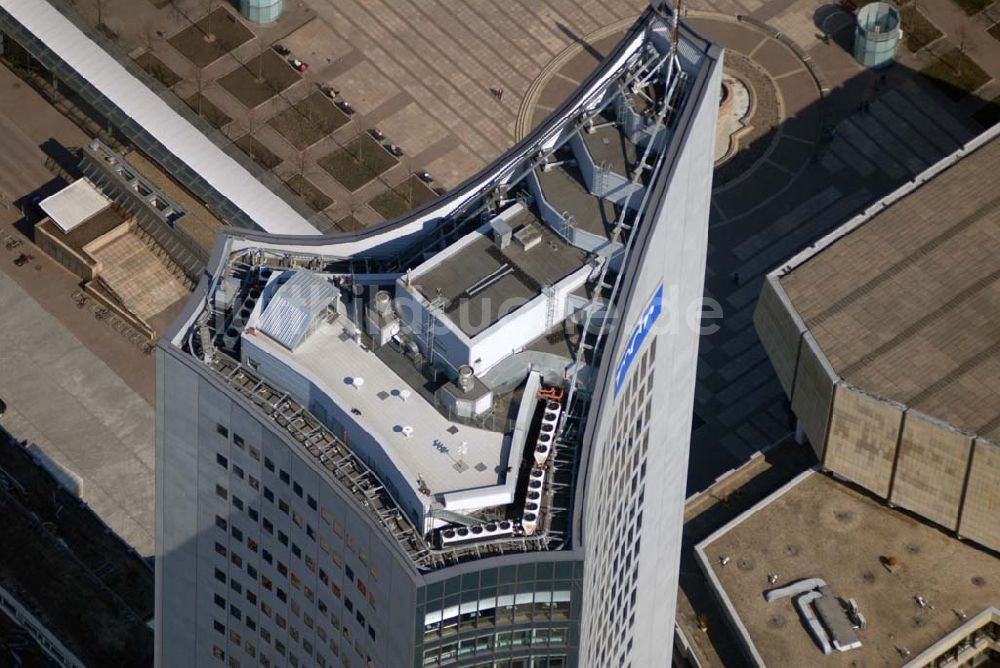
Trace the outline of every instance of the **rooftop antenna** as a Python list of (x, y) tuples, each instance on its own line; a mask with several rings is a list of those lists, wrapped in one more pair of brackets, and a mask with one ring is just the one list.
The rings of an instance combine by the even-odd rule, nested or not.
[(675, 0), (675, 8), (673, 13), (671, 43), (671, 57), (676, 58), (679, 40), (679, 20), (682, 7), (682, 0)]

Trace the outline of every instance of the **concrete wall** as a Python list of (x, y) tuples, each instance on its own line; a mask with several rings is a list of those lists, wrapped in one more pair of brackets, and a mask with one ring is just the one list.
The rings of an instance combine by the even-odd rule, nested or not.
[(910, 409), (904, 419), (890, 501), (919, 514), (949, 529), (956, 529), (972, 444), (971, 437)]
[(1000, 445), (979, 437), (973, 446), (972, 464), (968, 480), (958, 531), (961, 536), (975, 541), (992, 549), (1000, 551)]
[(830, 469), (884, 498), (889, 494), (898, 439), (903, 417), (903, 407), (870, 396), (842, 382), (836, 389), (829, 431), (826, 443), (824, 465)]
[[(319, 648), (320, 644), (290, 607), (293, 601), (340, 643), (341, 652), (355, 652), (329, 621), (332, 611), (378, 666), (409, 666), (413, 661), (417, 579), (390, 537), (363, 513), (344, 489), (301, 447), (291, 445), (281, 430), (255, 410), (249, 409), (209, 380), (210, 371), (195, 368), (158, 348), (157, 437), (156, 666), (223, 666), (212, 654), (216, 646), (245, 665), (253, 663), (243, 648), (213, 628), (216, 621), (235, 631), (269, 656), (274, 666), (285, 664), (272, 645), (231, 613), (229, 606), (234, 605), (302, 659), (306, 659), (299, 644), (245, 597), (248, 590)], [(317, 595), (312, 602), (275, 569), (280, 561)], [(273, 591), (261, 585), (262, 577), (249, 574), (248, 565), (286, 591), (289, 601), (281, 601)], [(241, 583), (244, 593), (236, 592), (215, 577), (216, 568)], [(272, 534), (246, 514), (252, 508), (275, 526)], [(331, 584), (327, 584), (305, 565), (307, 557), (324, 570)], [(367, 621), (363, 627), (343, 601), (348, 596)], [(219, 498), (215, 485), (226, 487), (228, 498)], [(229, 530), (218, 527), (215, 517), (227, 519)], [(361, 579), (374, 604), (355, 585)], [(217, 554), (216, 543), (228, 548), (228, 557)], [(291, 513), (280, 512), (279, 500), (289, 504)], [(273, 556), (274, 565), (261, 558), (265, 550)], [(217, 463), (217, 455), (227, 457), (228, 468)], [(330, 608), (326, 614), (317, 609), (319, 600)], [(216, 606), (215, 595), (225, 598), (225, 607)], [(352, 567), (354, 581), (347, 577), (345, 565)], [(265, 489), (273, 493), (274, 502), (263, 497)], [(238, 527), (243, 537), (234, 537), (231, 528)], [(278, 477), (284, 471), (294, 486)], [(242, 564), (232, 562), (232, 554), (240, 555)], [(369, 637), (367, 626), (375, 629), (376, 639)], [(301, 556), (293, 554), (291, 545), (299, 546)], [(335, 584), (343, 594), (338, 597), (331, 589)], [(250, 538), (260, 549), (248, 548)], [(285, 534), (287, 543), (276, 537)]]
[(805, 329), (775, 276), (768, 276), (764, 282), (753, 316), (756, 331), (786, 394), (791, 396), (793, 387), (801, 340)]
[(792, 396), (792, 408), (820, 461), (824, 459), (825, 443), (835, 384), (837, 380), (836, 374), (811, 334), (806, 332), (802, 338)]
[[(642, 224), (632, 233), (641, 235), (632, 248), (622, 286), (621, 316), (608, 334), (583, 447), (588, 451), (583, 507), (582, 541), (586, 551), (583, 623), (579, 666), (618, 665), (619, 655), (633, 666), (667, 666), (670, 659), (678, 581), (681, 536), (699, 332), (688, 326), (683, 314), (702, 299), (712, 170), (717, 97), (722, 67), (720, 62), (706, 72), (705, 93), (692, 110), (694, 116), (663, 190), (653, 185), (656, 198)], [(614, 374), (636, 325), (660, 284), (664, 295), (663, 311), (637, 352), (619, 394), (614, 396)], [(648, 440), (648, 451), (623, 435), (640, 422)], [(627, 389), (647, 379), (651, 410), (643, 411), (644, 401)], [(608, 619), (622, 609), (623, 600), (628, 612), (617, 624)], [(630, 510), (643, 512), (641, 526), (636, 527)], [(597, 648), (603, 641), (609, 649), (602, 661)], [(603, 595), (613, 587), (619, 592), (609, 600)], [(617, 638), (618, 623), (625, 627), (623, 637)]]

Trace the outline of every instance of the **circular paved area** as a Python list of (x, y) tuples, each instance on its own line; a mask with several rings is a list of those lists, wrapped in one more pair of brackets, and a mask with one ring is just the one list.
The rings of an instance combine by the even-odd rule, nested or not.
[[(742, 122), (744, 126), (730, 140), (738, 144), (726, 156), (716, 169), (712, 204), (725, 214), (714, 222), (715, 226), (732, 224), (767, 203), (787, 189), (810, 162), (819, 144), (823, 123), (820, 87), (804, 60), (790, 47), (767, 30), (723, 15), (691, 11), (686, 21), (693, 28), (725, 49), (724, 63), (727, 75), (737, 78), (747, 87), (751, 97), (750, 110)], [(531, 85), (519, 110), (515, 130), (516, 139), (521, 139), (569, 96), (594, 69), (632, 24), (633, 20), (623, 20), (589, 35), (568, 47), (550, 62)]]

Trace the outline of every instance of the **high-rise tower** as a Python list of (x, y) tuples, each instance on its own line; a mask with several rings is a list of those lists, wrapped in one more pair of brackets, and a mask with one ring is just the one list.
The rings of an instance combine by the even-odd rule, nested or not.
[(161, 666), (269, 665), (370, 666), (667, 666), (670, 655), (703, 281), (721, 60), (719, 49), (684, 29), (675, 43), (671, 18), (649, 9), (599, 69), (548, 120), (488, 168), (447, 195), (401, 219), (350, 236), (282, 237), (232, 229), (221, 235), (201, 285), (184, 314), (157, 349), (157, 658)]

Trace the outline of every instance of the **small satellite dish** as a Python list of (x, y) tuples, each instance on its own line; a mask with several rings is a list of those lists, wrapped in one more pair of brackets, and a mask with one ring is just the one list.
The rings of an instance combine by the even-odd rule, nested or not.
[(402, 426), (402, 432), (405, 438), (410, 438), (414, 431), (413, 427), (409, 425)]
[(399, 395), (403, 402), (406, 402), (410, 396), (411, 395), (411, 391), (407, 389), (403, 389), (399, 391)]
[(364, 384), (364, 379), (361, 377), (353, 377), (351, 380), (352, 385), (359, 390)]

